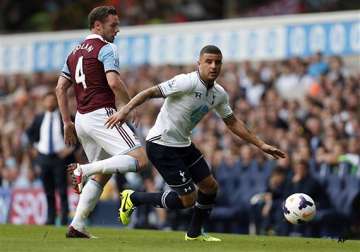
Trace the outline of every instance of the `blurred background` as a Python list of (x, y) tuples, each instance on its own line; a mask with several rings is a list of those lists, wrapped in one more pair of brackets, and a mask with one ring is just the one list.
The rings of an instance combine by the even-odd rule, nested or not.
[[(243, 120), (265, 140), (287, 152), (289, 158), (276, 161), (268, 159), (256, 149), (231, 135), (218, 117), (209, 114), (193, 131), (193, 141), (203, 153), (220, 185), (220, 191), (207, 231), (252, 234), (327, 237), (348, 236), (354, 238), (360, 238), (360, 2), (332, 0), (223, 0), (219, 1), (183, 0), (166, 1), (162, 0), (63, 1), (13, 1), (1, 0), (0, 7), (0, 223), (27, 224), (49, 224), (64, 225), (73, 214), (78, 198), (71, 190), (56, 193), (56, 214), (54, 222), (49, 222), (48, 205), (41, 180), (41, 171), (31, 129), (36, 116), (48, 108), (43, 94), (54, 90), (62, 66), (69, 52), (88, 34), (87, 15), (92, 8), (101, 5), (114, 5), (118, 11), (121, 24), (120, 31), (114, 43), (118, 46), (121, 66), (121, 75), (132, 96), (144, 89), (168, 79), (179, 73), (195, 70), (199, 50), (209, 43), (220, 47), (224, 56), (223, 69), (218, 81), (228, 92), (236, 115)], [(99, 203), (89, 220), (90, 225), (120, 226), (116, 218), (119, 201), (118, 192), (125, 188), (148, 191), (158, 191), (168, 187), (153, 168), (140, 175), (132, 173), (114, 176), (106, 187)], [(191, 210), (175, 211), (138, 207), (130, 227), (169, 230), (185, 230), (190, 219)], [(287, 224), (282, 215), (282, 201), (293, 192), (302, 192), (310, 195), (317, 204), (318, 212), (314, 220), (308, 224), (294, 226)], [(141, 117), (139, 133), (145, 136), (152, 125), (163, 101), (159, 99), (149, 102), (139, 110)], [(60, 154), (64, 162), (87, 162), (83, 150), (79, 147)], [(74, 93), (70, 91), (69, 96), (75, 113)], [(51, 183), (58, 185), (56, 179)]]

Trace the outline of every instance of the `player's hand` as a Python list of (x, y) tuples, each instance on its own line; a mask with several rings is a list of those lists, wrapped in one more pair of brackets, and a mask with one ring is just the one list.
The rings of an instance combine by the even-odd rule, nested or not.
[(126, 120), (130, 112), (126, 107), (127, 106), (124, 106), (118, 111), (109, 117), (105, 123), (105, 126), (108, 128), (112, 128), (117, 124), (118, 124), (122, 125)]
[(267, 144), (263, 144), (260, 149), (264, 152), (271, 155), (273, 158), (277, 159), (281, 158), (285, 158), (286, 156), (286, 154), (277, 148), (273, 146)]
[(77, 137), (74, 123), (73, 122), (69, 122), (64, 124), (64, 141), (66, 145), (75, 145), (77, 142)]

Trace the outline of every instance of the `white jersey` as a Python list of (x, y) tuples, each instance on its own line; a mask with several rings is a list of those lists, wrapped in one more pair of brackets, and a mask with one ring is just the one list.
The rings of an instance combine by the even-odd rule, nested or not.
[(161, 92), (166, 99), (157, 117), (155, 124), (150, 130), (146, 140), (162, 145), (176, 147), (185, 147), (191, 145), (191, 131), (197, 124), (209, 111), (214, 110), (221, 118), (225, 118), (233, 114), (233, 112), (229, 105), (227, 92), (219, 85), (215, 82), (213, 87), (207, 89), (206, 85), (200, 77), (198, 72), (195, 71), (190, 73), (177, 75), (172, 79), (158, 85)]

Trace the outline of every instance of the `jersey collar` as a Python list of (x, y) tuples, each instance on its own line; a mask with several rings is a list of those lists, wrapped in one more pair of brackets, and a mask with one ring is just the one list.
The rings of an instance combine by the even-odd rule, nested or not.
[(200, 81), (205, 87), (207, 90), (208, 90), (214, 87), (215, 83), (215, 82), (214, 80), (213, 85), (209, 86), (208, 85), (201, 77), (199, 71), (200, 70), (195, 71), (197, 72), (198, 77)]
[(90, 39), (99, 39), (103, 41), (104, 42), (108, 43), (103, 37), (97, 34), (92, 34), (88, 35), (85, 39), (87, 40)]

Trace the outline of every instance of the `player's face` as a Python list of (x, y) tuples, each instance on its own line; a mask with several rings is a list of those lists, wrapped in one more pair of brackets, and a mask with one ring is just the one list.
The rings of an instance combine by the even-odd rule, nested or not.
[(109, 42), (113, 42), (115, 38), (115, 37), (119, 30), (119, 19), (117, 15), (109, 15), (102, 24), (100, 21), (100, 32), (102, 36), (105, 40)]
[(222, 54), (217, 54), (205, 53), (200, 56), (198, 63), (198, 64), (200, 75), (203, 80), (212, 82), (213, 81), (219, 76), (221, 70), (222, 64)]

